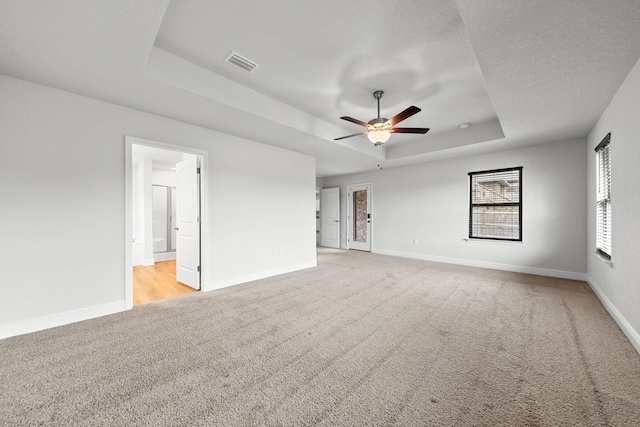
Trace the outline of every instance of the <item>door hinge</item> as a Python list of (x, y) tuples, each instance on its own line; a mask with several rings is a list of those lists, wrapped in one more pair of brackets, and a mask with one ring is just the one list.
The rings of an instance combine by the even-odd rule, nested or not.
[(197, 169), (197, 174), (200, 174), (201, 173), (201, 169), (199, 166)]
[(201, 268), (199, 265), (197, 268), (197, 272), (201, 272)]
[(199, 215), (197, 218), (197, 222), (200, 223), (201, 222), (201, 218)]

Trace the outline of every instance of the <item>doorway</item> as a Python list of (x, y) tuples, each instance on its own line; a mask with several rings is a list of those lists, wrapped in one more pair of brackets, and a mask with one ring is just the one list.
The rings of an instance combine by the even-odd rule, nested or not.
[(349, 249), (352, 249), (371, 252), (371, 184), (358, 184), (347, 186), (348, 213), (347, 211), (348, 229), (348, 243)]
[[(200, 289), (203, 279), (202, 259), (206, 249), (204, 244), (206, 209), (204, 188), (207, 154), (199, 150), (131, 137), (125, 137), (126, 169), (126, 262), (125, 301), (128, 309), (143, 301), (147, 302), (166, 298)], [(134, 300), (134, 292), (139, 293)]]
[(321, 189), (320, 194), (320, 246), (335, 248), (340, 248), (340, 187), (333, 188)]

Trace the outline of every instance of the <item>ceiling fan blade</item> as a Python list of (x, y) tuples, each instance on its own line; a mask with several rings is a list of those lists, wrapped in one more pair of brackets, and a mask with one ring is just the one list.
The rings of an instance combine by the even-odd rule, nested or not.
[(429, 130), (429, 128), (392, 128), (389, 132), (396, 133), (409, 133), (422, 134), (426, 134)]
[(344, 116), (339, 118), (368, 128), (369, 126), (369, 124), (354, 118), (346, 116)]
[(362, 132), (346, 136), (333, 139), (335, 140), (333, 141), (341, 140), (347, 138), (353, 137), (354, 136), (363, 135), (368, 133), (368, 131), (364, 132)]
[(421, 111), (421, 109), (417, 107), (413, 106), (411, 106), (406, 109), (400, 113), (388, 120), (385, 124), (388, 123), (392, 126), (404, 120)]

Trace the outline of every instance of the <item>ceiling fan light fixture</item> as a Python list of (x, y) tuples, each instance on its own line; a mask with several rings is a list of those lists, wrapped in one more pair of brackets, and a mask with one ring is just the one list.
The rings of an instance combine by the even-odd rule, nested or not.
[(385, 142), (389, 139), (391, 133), (386, 130), (380, 129), (375, 129), (377, 130), (370, 131), (367, 136), (370, 141), (377, 145), (379, 145)]

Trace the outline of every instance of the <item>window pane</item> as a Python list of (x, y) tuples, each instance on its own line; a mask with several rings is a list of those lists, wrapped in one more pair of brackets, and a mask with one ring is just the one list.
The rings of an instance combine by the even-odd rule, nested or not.
[(489, 206), (477, 207), (473, 206), (473, 237), (479, 237), (503, 239), (520, 239), (519, 224), (519, 206)]
[(353, 239), (357, 242), (367, 242), (367, 190), (360, 190), (358, 191), (354, 191), (353, 196), (354, 210), (354, 234)]
[(519, 171), (512, 171), (510, 172), (488, 173), (478, 174), (473, 176), (473, 180), (474, 184), (472, 188), (472, 203), (476, 204), (480, 203), (484, 204), (489, 203), (494, 204), (515, 203), (519, 203), (520, 182)]
[(610, 240), (611, 236), (609, 227), (611, 214), (611, 203), (606, 200), (597, 203), (597, 249), (610, 256), (611, 252)]

